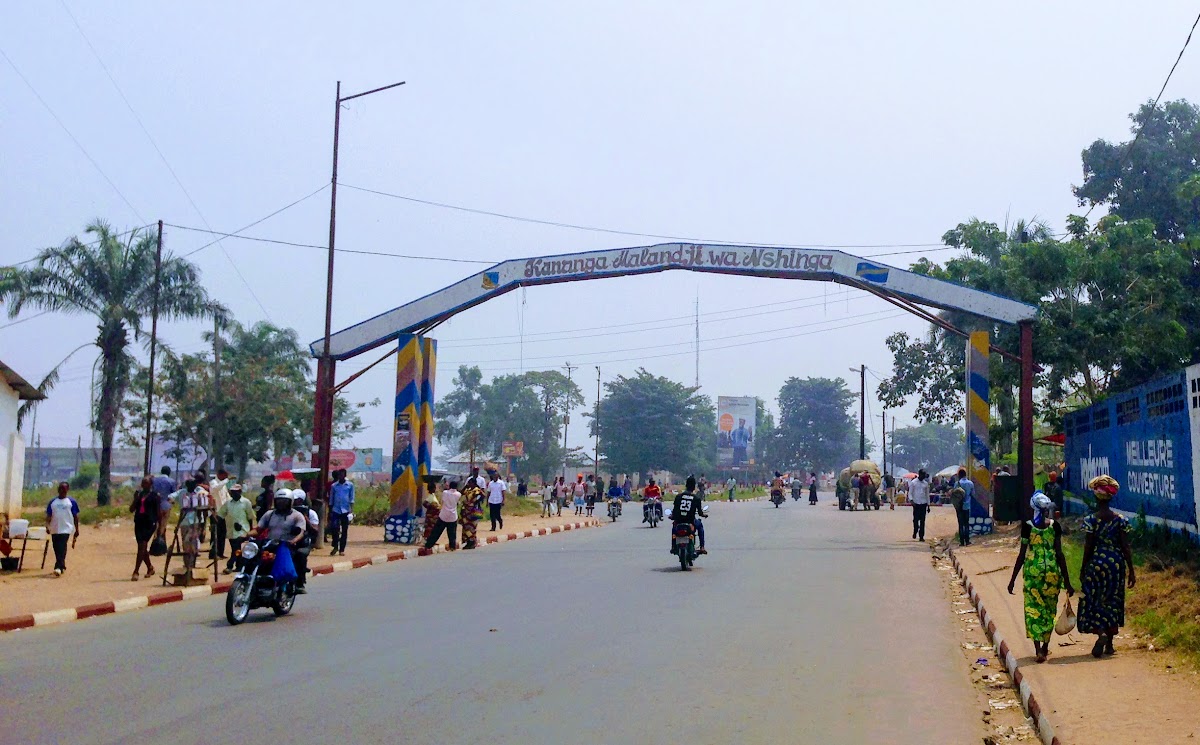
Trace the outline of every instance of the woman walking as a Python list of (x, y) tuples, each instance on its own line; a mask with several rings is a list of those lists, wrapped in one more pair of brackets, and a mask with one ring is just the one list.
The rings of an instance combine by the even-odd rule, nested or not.
[[(427, 544), (439, 523), (439, 513), (442, 507), (440, 503), (435, 488), (431, 488), (424, 497), (423, 504), (425, 515), (422, 538)], [(451, 488), (454, 488), (453, 482)]]
[(814, 505), (818, 503), (817, 494), (817, 476), (815, 471), (810, 473), (808, 478), (809, 498), (809, 504)]
[(1111, 510), (1111, 501), (1119, 489), (1119, 484), (1111, 476), (1101, 475), (1091, 480), (1087, 486), (1093, 490), (1097, 505), (1095, 511), (1084, 519), (1082, 528), (1086, 535), (1081, 574), (1082, 596), (1079, 603), (1077, 628), (1082, 633), (1095, 633), (1098, 637), (1092, 651), (1094, 658), (1114, 654), (1113, 639), (1124, 622), (1126, 586), (1133, 589), (1136, 580), (1128, 534), (1131, 528), (1129, 520)]
[(576, 516), (582, 515), (585, 502), (586, 487), (584, 483), (582, 474), (577, 476), (577, 481), (573, 486), (573, 498)]
[(1049, 644), (1054, 628), (1060, 590), (1065, 588), (1069, 597), (1074, 595), (1061, 545), (1061, 527), (1052, 517), (1055, 507), (1052, 500), (1039, 491), (1031, 499), (1033, 518), (1022, 525), (1021, 546), (1008, 587), (1009, 594), (1013, 594), (1017, 575), (1024, 569), (1023, 580), (1024, 610), (1027, 637), (1034, 641), (1037, 663), (1043, 663), (1050, 653)]
[(138, 489), (135, 493), (129, 509), (133, 515), (135, 539), (137, 544), (137, 556), (131, 581), (138, 581), (140, 568), (144, 562), (146, 568), (145, 578), (156, 574), (151, 562), (148, 545), (158, 532), (160, 513), (160, 504), (159, 495), (153, 490), (153, 477), (147, 476), (142, 479)]
[(468, 478), (461, 494), (459, 522), (462, 526), (462, 546), (464, 550), (476, 549), (477, 544), (477, 524), (484, 517), (483, 503), (485, 493), (478, 483), (476, 478)]

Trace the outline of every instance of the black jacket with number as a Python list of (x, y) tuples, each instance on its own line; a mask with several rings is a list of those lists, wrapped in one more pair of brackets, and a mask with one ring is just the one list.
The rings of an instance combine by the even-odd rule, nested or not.
[(694, 523), (700, 511), (702, 503), (702, 499), (696, 495), (685, 492), (676, 496), (673, 504), (672, 517), (672, 523)]

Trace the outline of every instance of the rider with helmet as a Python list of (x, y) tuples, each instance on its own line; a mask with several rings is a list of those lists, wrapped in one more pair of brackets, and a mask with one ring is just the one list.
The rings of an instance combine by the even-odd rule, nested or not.
[(258, 524), (258, 528), (266, 530), (266, 540), (277, 540), (283, 543), (287, 543), (294, 547), (302, 541), (306, 534), (307, 516), (294, 509), (292, 491), (282, 488), (275, 492), (272, 511), (266, 512)]
[(700, 546), (697, 551), (698, 554), (705, 554), (703, 524), (700, 518), (704, 516), (703, 503), (696, 490), (697, 484), (694, 476), (689, 476), (685, 483), (685, 490), (676, 496), (673, 504), (671, 516), (672, 524), (672, 531), (671, 554), (676, 553), (674, 538), (676, 526), (683, 524), (692, 526), (697, 532)]
[(306, 521), (306, 528), (304, 536), (292, 553), (298, 577), (297, 584), (297, 594), (306, 594), (306, 581), (308, 557), (319, 529), (319, 519), (317, 513), (308, 505), (306, 493), (301, 489), (296, 489), (291, 492), (293, 500), (293, 509), (304, 517)]

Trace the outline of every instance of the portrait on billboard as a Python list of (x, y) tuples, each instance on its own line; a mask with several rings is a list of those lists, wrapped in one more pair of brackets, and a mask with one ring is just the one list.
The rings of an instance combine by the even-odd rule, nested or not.
[(754, 428), (756, 420), (756, 399), (752, 397), (735, 397), (719, 396), (717, 410), (717, 467), (732, 468), (746, 467), (754, 463)]

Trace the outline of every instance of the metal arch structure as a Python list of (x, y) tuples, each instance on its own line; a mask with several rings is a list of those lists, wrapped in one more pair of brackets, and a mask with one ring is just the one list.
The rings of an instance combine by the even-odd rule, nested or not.
[[(416, 300), (330, 335), (330, 357), (339, 362), (398, 339), (401, 334), (426, 332), (452, 316), (495, 297), (522, 287), (678, 270), (774, 278), (831, 281), (941, 309), (963, 311), (1003, 323), (1014, 324), (1035, 319), (1036, 308), (1017, 301), (854, 256), (839, 251), (735, 245), (670, 243), (657, 245), (508, 260)], [(323, 350), (323, 339), (311, 343), (311, 352), (319, 358)]]
[[(453, 316), (517, 288), (679, 270), (732, 275), (834, 282), (868, 291), (950, 331), (966, 336), (922, 307), (960, 311), (998, 322), (1019, 325), (1021, 349), (1017, 354), (1004, 350), (994, 350), (1021, 362), (1018, 465), (1024, 493), (1033, 492), (1033, 397), (1032, 325), (1038, 309), (1018, 301), (833, 250), (721, 244), (665, 243), (504, 261), (442, 289), (329, 335), (328, 356), (324, 356), (325, 337), (310, 344), (311, 353), (318, 359), (316, 402), (314, 417), (314, 461), (322, 468), (321, 487), (328, 482), (327, 474), (335, 393), (334, 376), (335, 364), (394, 341), (410, 344)], [(424, 382), (432, 403), (432, 379)], [(398, 394), (397, 411), (402, 407)]]

